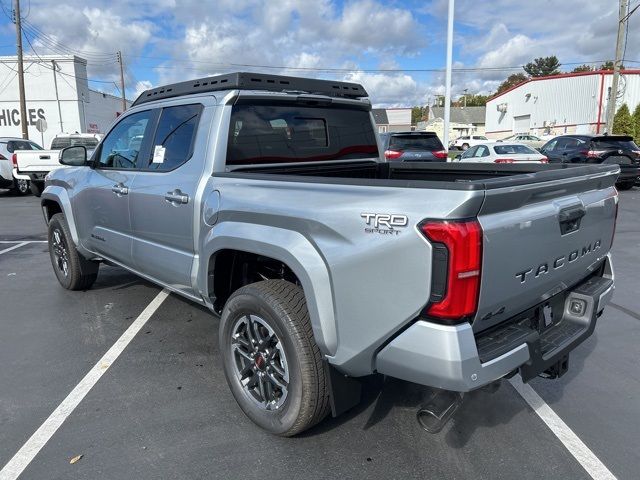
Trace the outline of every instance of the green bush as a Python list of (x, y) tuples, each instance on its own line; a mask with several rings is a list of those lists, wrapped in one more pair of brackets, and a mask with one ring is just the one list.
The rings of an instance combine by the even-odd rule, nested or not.
[(624, 103), (615, 114), (613, 122), (612, 132), (613, 134), (626, 135), (634, 136), (634, 123), (628, 107), (626, 103)]
[(640, 144), (640, 102), (636, 107), (632, 116), (634, 129), (634, 139), (636, 143), (636, 144)]

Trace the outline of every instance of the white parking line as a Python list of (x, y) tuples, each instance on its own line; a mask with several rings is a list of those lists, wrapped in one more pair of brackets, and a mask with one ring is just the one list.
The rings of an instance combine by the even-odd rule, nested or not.
[(47, 240), (12, 240), (0, 240), (0, 244), (4, 244), (23, 243), (47, 243)]
[(0, 255), (8, 252), (21, 247), (28, 244), (30, 242), (20, 242), (18, 244), (8, 248), (1, 250), (0, 251)]
[(551, 408), (529, 385), (522, 382), (520, 377), (516, 375), (509, 380), (512, 385), (516, 390), (551, 430), (573, 456), (577, 460), (593, 479), (600, 480), (617, 479), (608, 469)]
[(0, 480), (16, 480), (45, 445), (108, 369), (114, 362), (162, 303), (169, 294), (169, 290), (162, 290), (151, 302), (114, 344), (36, 431), (0, 471)]

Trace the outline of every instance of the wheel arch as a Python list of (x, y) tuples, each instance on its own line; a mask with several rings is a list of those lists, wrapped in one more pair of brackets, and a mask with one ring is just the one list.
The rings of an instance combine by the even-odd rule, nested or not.
[(51, 218), (54, 214), (59, 213), (63, 214), (68, 225), (73, 241), (77, 247), (79, 244), (79, 239), (68, 195), (64, 188), (50, 185), (42, 194), (41, 199), (41, 206), (46, 224), (48, 225)]
[[(264, 260), (282, 263), (286, 271), (290, 271), (303, 290), (306, 299), (315, 340), (324, 354), (333, 355), (337, 348), (337, 332), (334, 313), (333, 298), (329, 271), (325, 262), (315, 246), (305, 237), (298, 232), (270, 226), (232, 222), (223, 222), (210, 231), (204, 239), (202, 255), (203, 260), (199, 274), (200, 280), (199, 284), (207, 288), (201, 292), (212, 304), (216, 302), (216, 286), (215, 273), (220, 264), (216, 262), (232, 253), (259, 257)], [(218, 275), (226, 272), (218, 269)]]

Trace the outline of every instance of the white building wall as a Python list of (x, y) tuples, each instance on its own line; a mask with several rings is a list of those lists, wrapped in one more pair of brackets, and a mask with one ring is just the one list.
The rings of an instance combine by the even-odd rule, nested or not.
[(389, 124), (390, 125), (411, 125), (411, 108), (394, 108), (392, 109), (387, 109), (386, 112)]
[[(594, 73), (593, 74), (550, 78), (531, 81), (492, 99), (487, 103), (486, 118), (486, 134), (492, 138), (501, 138), (516, 133), (521, 133), (524, 116), (529, 115), (529, 131), (535, 134), (591, 133), (602, 132), (605, 121), (607, 97), (612, 78), (612, 74)], [(640, 101), (640, 71), (624, 73), (624, 94), (617, 104), (627, 103), (632, 110)], [(504, 109), (506, 105), (506, 112), (501, 112), (499, 108)], [(601, 125), (598, 130), (598, 119)], [(598, 118), (599, 107), (601, 111)]]
[[(86, 60), (75, 56), (24, 56), (26, 106), (29, 138), (48, 148), (53, 138), (60, 132), (88, 132), (90, 124), (96, 125), (100, 132), (104, 132), (122, 109), (120, 100), (112, 96), (90, 91), (88, 85)], [(20, 112), (16, 56), (0, 57), (0, 135), (21, 137)], [(35, 123), (40, 116), (47, 121), (47, 130), (42, 134), (36, 130)], [(54, 61), (56, 66), (57, 97), (56, 101), (56, 82), (54, 82)]]

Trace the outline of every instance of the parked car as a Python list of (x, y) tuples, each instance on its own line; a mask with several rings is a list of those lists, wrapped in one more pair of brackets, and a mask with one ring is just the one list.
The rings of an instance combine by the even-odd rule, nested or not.
[(14, 167), (13, 174), (16, 178), (30, 182), (30, 188), (33, 194), (39, 197), (44, 189), (44, 179), (49, 172), (62, 166), (59, 162), (59, 153), (61, 149), (71, 146), (78, 145), (86, 147), (91, 154), (98, 144), (101, 137), (99, 134), (73, 133), (71, 134), (63, 133), (57, 135), (51, 142), (50, 150), (28, 151), (23, 151), (13, 155), (12, 162)]
[(466, 150), (470, 147), (489, 141), (487, 137), (482, 135), (468, 135), (459, 137), (450, 144), (450, 149)]
[[(54, 273), (63, 289), (86, 290), (95, 282), (102, 261), (121, 266), (220, 315), (219, 330), (220, 363), (234, 398), (250, 419), (267, 431), (286, 436), (297, 434), (322, 420), (330, 410), (335, 416), (359, 403), (361, 385), (357, 378), (379, 373), (452, 392), (469, 392), (519, 372), (526, 382), (541, 374), (554, 379), (567, 371), (569, 352), (590, 336), (614, 289), (610, 250), (614, 234), (618, 199), (614, 184), (619, 168), (615, 165), (507, 165), (455, 164), (440, 162), (384, 162), (365, 89), (359, 84), (253, 73), (234, 73), (145, 90), (109, 131), (89, 161), (84, 146), (67, 147), (60, 155), (65, 167), (49, 173), (41, 204), (48, 230), (49, 251)], [(458, 403), (452, 402), (426, 412), (439, 428)]]
[(13, 167), (11, 159), (14, 152), (22, 150), (26, 151), (37, 150), (42, 150), (42, 147), (32, 141), (20, 138), (8, 137), (0, 137), (0, 188), (7, 188), (11, 189), (17, 194), (23, 195), (29, 193), (30, 185), (29, 179), (14, 177), (13, 171)]
[(384, 133), (380, 134), (385, 158), (390, 161), (426, 161), (445, 162), (447, 159), (447, 152), (444, 148), (437, 134), (433, 132), (417, 132), (412, 132)]
[(534, 135), (528, 134), (516, 134), (497, 141), (500, 142), (515, 142), (527, 145), (533, 148), (538, 149), (542, 147), (547, 141), (541, 138)]
[(515, 163), (548, 163), (547, 157), (527, 145), (517, 143), (501, 142), (489, 142), (484, 144), (471, 147), (463, 153), (456, 159), (463, 162), (500, 163), (500, 164)]
[(546, 143), (541, 149), (541, 153), (547, 156), (550, 162), (559, 163), (618, 164), (621, 170), (616, 186), (621, 190), (631, 189), (640, 179), (640, 147), (634, 143), (633, 138), (629, 136), (613, 135), (563, 135), (555, 138)]

